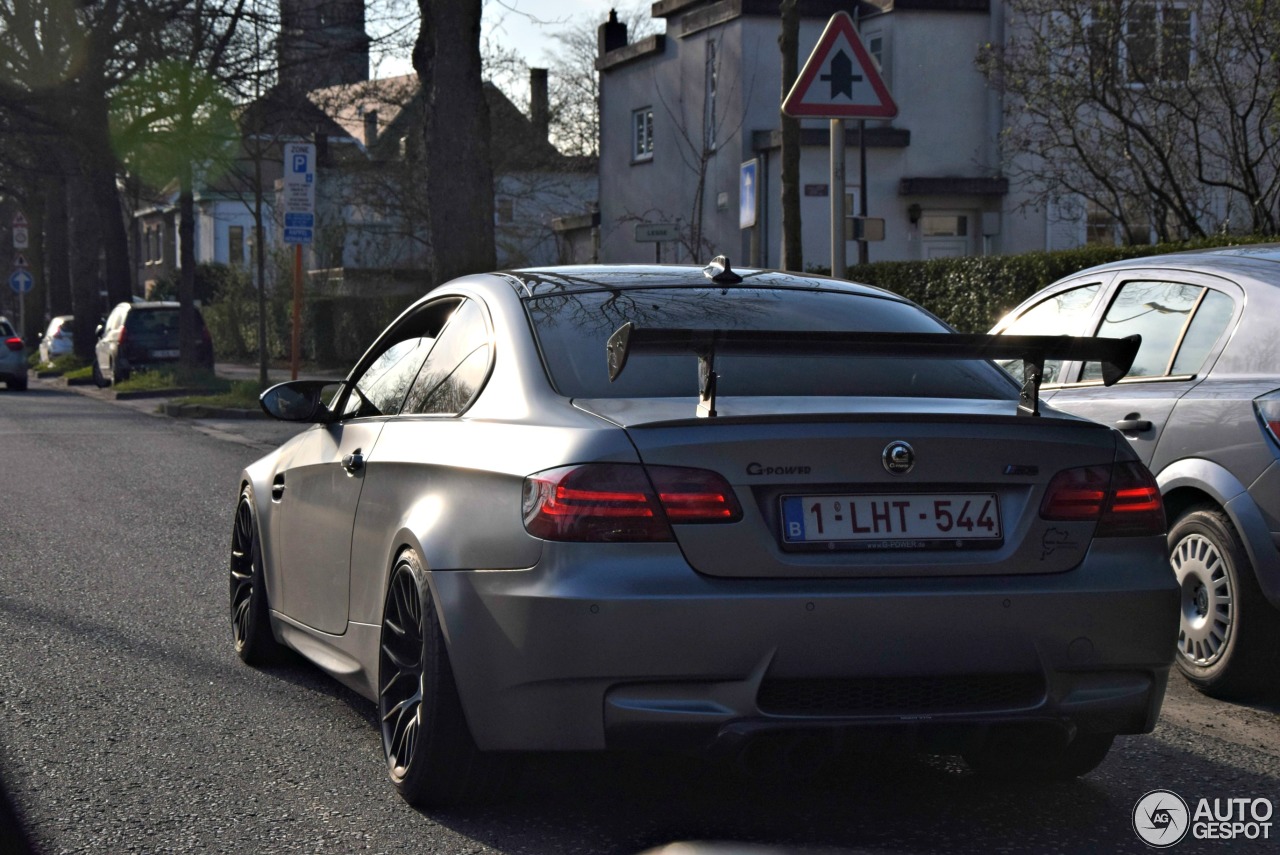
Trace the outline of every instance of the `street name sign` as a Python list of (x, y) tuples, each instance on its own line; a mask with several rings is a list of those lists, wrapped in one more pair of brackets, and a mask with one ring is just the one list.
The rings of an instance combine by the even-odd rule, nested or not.
[(832, 16), (782, 106), (783, 113), (794, 118), (860, 119), (877, 118), (891, 118), (897, 115), (898, 109), (872, 58), (864, 46), (848, 13), (841, 11)]
[(635, 242), (664, 242), (678, 239), (678, 228), (676, 224), (666, 223), (636, 223), (635, 228)]

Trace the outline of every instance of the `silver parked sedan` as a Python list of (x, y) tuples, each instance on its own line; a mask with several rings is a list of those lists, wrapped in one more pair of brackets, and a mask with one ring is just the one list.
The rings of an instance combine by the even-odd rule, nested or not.
[(994, 330), (1001, 333), (1088, 336), (1141, 335), (1142, 344), (1128, 378), (1106, 387), (1094, 362), (1070, 360), (1045, 364), (1044, 398), (1055, 407), (1117, 427), (1160, 484), (1169, 517), (1171, 563), (1181, 587), (1180, 627), (1176, 635), (1177, 666), (1196, 687), (1213, 696), (1256, 697), (1274, 688), (1280, 659), (1280, 362), (1275, 321), (1280, 312), (1280, 245), (1254, 245), (1136, 258), (1087, 269), (1048, 286), (1014, 309)]
[(314, 424), (242, 473), (233, 530), (229, 593), (236, 648), (246, 662), (268, 662), (285, 644), (376, 703), (390, 776), (405, 799), (423, 805), (495, 797), (510, 783), (519, 751), (659, 747), (796, 759), (866, 740), (963, 755), (977, 771), (1024, 778), (1082, 775), (1103, 760), (1115, 735), (1150, 732), (1157, 719), (1171, 663), (1179, 593), (1166, 554), (1164, 514), (1155, 482), (1117, 430), (1041, 407), (1034, 381), (1019, 388), (989, 357), (1102, 359), (1109, 382), (1124, 374), (1138, 341), (958, 335), (913, 303), (881, 290), (814, 276), (734, 270), (721, 258), (710, 267), (568, 267), (468, 276), (435, 290), (400, 315), (338, 386), (298, 380), (266, 391), (262, 405), (274, 417)]

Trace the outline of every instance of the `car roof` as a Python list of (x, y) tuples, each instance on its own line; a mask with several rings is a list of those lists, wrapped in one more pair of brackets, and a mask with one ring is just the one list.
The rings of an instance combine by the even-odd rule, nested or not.
[(1082, 270), (1071, 277), (1135, 268), (1164, 267), (1213, 273), (1230, 273), (1240, 276), (1270, 281), (1274, 284), (1280, 284), (1280, 243), (1268, 243), (1208, 248), (1130, 258), (1111, 262)]
[(139, 310), (158, 309), (175, 309), (180, 307), (180, 303), (176, 301), (150, 301), (146, 302), (141, 302), (123, 303), (121, 304), (129, 306), (131, 311)]
[(730, 288), (737, 287), (836, 291), (907, 301), (898, 295), (878, 287), (854, 283), (815, 274), (746, 268), (734, 270), (743, 280), (739, 283), (714, 282), (700, 266), (622, 264), (616, 265), (583, 265), (519, 269), (501, 272), (521, 297), (537, 297), (587, 291), (662, 288)]

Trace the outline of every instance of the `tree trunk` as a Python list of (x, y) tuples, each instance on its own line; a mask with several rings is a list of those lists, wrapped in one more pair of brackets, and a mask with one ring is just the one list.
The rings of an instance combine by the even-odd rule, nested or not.
[(62, 168), (58, 168), (47, 178), (45, 229), (46, 268), (48, 279), (50, 313), (54, 316), (72, 313), (73, 304), (69, 258), (68, 208), (67, 199), (67, 177)]
[(84, 192), (69, 195), (71, 244), (70, 265), (74, 319), (74, 349), (77, 356), (87, 363), (93, 359), (96, 340), (96, 327), (105, 320), (106, 310), (99, 295), (99, 274), (98, 253), (100, 234), (97, 223), (99, 211)]
[(185, 370), (196, 366), (195, 318), (194, 306), (195, 252), (194, 239), (195, 233), (192, 164), (185, 161), (181, 168), (179, 202), (179, 260), (180, 268), (178, 280), (180, 364)]
[(494, 197), (488, 109), (482, 80), (479, 43), (482, 0), (419, 0), (421, 26), (413, 57), (426, 100), (424, 124), (427, 226), (432, 248), (432, 280), (438, 284), (461, 275), (492, 269), (495, 265)]
[[(781, 268), (790, 271), (803, 271), (803, 248), (800, 206), (800, 120), (781, 114), (781, 195), (782, 217), (782, 251)], [(798, 77), (799, 19), (796, 0), (781, 0), (782, 27), (779, 39), (782, 67), (782, 99), (786, 97)], [(829, 192), (839, 192), (836, 187)]]

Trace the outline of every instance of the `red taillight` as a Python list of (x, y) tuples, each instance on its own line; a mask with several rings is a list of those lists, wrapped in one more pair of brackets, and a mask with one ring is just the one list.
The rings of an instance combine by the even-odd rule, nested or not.
[(741, 518), (742, 512), (728, 483), (718, 474), (704, 470), (663, 466), (645, 467), (628, 464), (586, 464), (543, 471), (525, 479), (523, 506), (525, 527), (532, 535), (549, 540), (605, 542), (672, 541), (671, 523), (733, 522)]
[(127, 337), (127, 328), (122, 326), (119, 331), (119, 335), (117, 341), (118, 346), (122, 346), (125, 344)]
[(19, 337), (8, 337), (5, 342), (6, 345), (9, 350), (14, 352), (22, 350), (23, 346), (23, 340)]
[(1162, 534), (1166, 531), (1163, 505), (1158, 486), (1150, 472), (1140, 463), (1129, 461), (1109, 466), (1082, 467), (1059, 472), (1051, 481), (1041, 506), (1040, 513), (1042, 519), (1068, 521), (1097, 521), (1096, 537), (1137, 536)]
[(1253, 406), (1266, 431), (1273, 442), (1280, 444), (1280, 390), (1276, 390), (1254, 399)]

